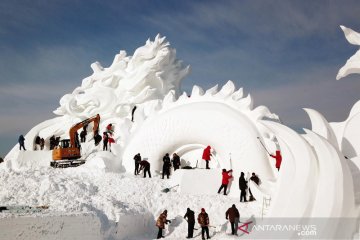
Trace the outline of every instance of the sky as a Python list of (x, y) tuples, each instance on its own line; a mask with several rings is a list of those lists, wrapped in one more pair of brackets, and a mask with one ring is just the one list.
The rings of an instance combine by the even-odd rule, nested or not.
[(347, 42), (339, 26), (344, 25), (360, 33), (360, 0), (335, 1), (331, 0), (224, 0), (220, 1), (136, 0), (121, 1), (89, 0), (0, 0), (0, 157), (4, 157), (11, 148), (15, 145), (20, 134), (25, 134), (38, 123), (56, 116), (52, 111), (58, 107), (60, 98), (80, 85), (82, 79), (92, 74), (90, 64), (98, 60), (105, 68), (110, 65), (115, 55), (121, 50), (126, 50), (129, 56), (149, 38), (153, 40), (157, 33), (166, 36), (172, 47), (177, 50), (177, 58), (183, 60), (185, 64), (191, 66), (191, 73), (182, 83), (182, 89), (189, 92), (195, 84), (207, 89), (217, 84), (222, 85), (232, 79), (237, 87), (241, 87), (254, 98), (255, 105), (265, 105), (274, 113), (278, 114), (284, 124), (299, 132), (303, 128), (311, 128), (310, 120), (302, 108), (312, 108), (321, 112), (329, 122), (345, 121), (351, 108), (359, 99), (360, 75), (351, 75), (339, 81), (335, 80), (337, 72), (359, 48)]

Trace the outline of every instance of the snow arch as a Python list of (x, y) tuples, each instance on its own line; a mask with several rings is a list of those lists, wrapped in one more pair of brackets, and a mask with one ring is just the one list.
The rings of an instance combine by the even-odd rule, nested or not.
[[(146, 119), (140, 128), (135, 132), (126, 149), (123, 156), (123, 165), (127, 171), (132, 172), (134, 168), (133, 157), (136, 153), (140, 152), (143, 157), (147, 157), (152, 165), (152, 169), (160, 169), (162, 165), (162, 158), (165, 153), (171, 153), (184, 146), (201, 144), (212, 146), (219, 160), (220, 167), (228, 169), (232, 167), (235, 171), (235, 177), (239, 176), (241, 171), (248, 172), (256, 172), (265, 179), (273, 179), (273, 173), (266, 153), (262, 148), (257, 138), (260, 134), (253, 122), (244, 114), (231, 107), (219, 102), (207, 102), (195, 102), (184, 105), (179, 105), (164, 112), (162, 112)], [(232, 163), (228, 160), (231, 152)], [(201, 162), (201, 154), (197, 157)]]

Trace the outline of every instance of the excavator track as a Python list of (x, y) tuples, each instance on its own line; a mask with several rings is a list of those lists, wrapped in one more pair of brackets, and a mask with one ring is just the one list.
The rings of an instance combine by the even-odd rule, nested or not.
[(64, 160), (60, 160), (52, 161), (50, 164), (51, 167), (57, 168), (61, 168), (76, 167), (81, 165), (85, 163), (85, 160), (80, 159), (68, 160), (70, 159), (66, 159)]

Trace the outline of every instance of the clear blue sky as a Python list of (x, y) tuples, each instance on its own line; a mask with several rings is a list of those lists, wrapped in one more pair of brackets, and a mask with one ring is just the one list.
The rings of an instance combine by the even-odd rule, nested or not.
[(254, 97), (256, 105), (266, 105), (273, 112), (278, 114), (286, 125), (298, 130), (304, 127), (310, 128), (310, 122), (302, 108), (307, 107), (317, 109), (330, 121), (343, 121), (347, 116), (351, 107), (360, 97), (360, 75), (354, 75), (340, 81), (335, 80), (337, 71), (358, 48), (347, 43), (339, 26), (341, 24), (360, 32), (360, 1), (294, 0), (263, 1), (259, 0), (210, 1), (148, 0), (115, 1), (75, 0), (1, 0), (0, 8), (0, 156), (4, 156), (16, 142), (19, 134), (24, 134), (35, 125), (56, 115), (51, 112), (58, 107), (59, 98), (81, 84), (81, 80), (91, 74), (90, 63), (98, 61), (107, 66), (112, 62), (114, 55), (124, 48), (131, 56), (136, 48), (143, 45), (149, 37), (153, 39), (157, 33), (164, 35), (177, 50), (178, 58), (191, 65), (192, 73), (183, 82), (183, 90), (189, 90), (195, 84), (208, 88), (218, 83), (223, 84), (230, 79)]

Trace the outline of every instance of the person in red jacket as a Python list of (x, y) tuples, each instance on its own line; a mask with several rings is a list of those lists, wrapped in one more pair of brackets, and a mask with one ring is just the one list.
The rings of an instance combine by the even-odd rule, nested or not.
[(270, 156), (276, 160), (276, 162), (275, 166), (278, 170), (279, 171), (281, 165), (282, 159), (281, 152), (278, 150), (277, 150), (275, 155), (270, 154)]
[(209, 166), (209, 162), (211, 159), (212, 154), (211, 153), (211, 147), (209, 146), (207, 146), (204, 150), (203, 152), (202, 159), (206, 161), (206, 169), (210, 169)]
[(233, 178), (230, 173), (232, 172), (232, 170), (226, 171), (226, 169), (223, 169), (222, 172), (222, 184), (219, 189), (218, 192), (219, 194), (224, 187), (224, 195), (227, 195), (226, 190), (227, 192), (227, 187), (229, 183), (229, 180)]

